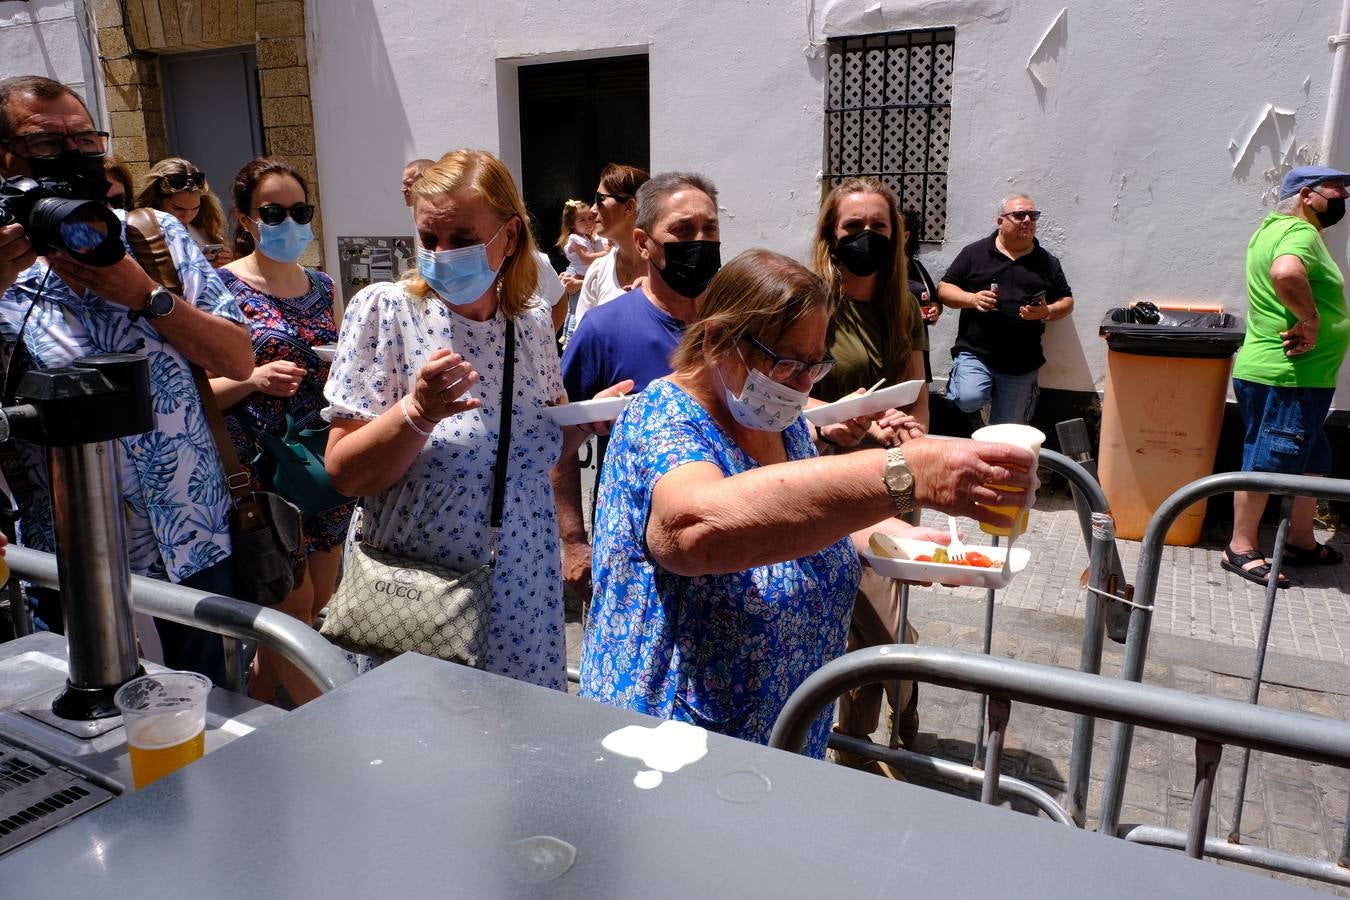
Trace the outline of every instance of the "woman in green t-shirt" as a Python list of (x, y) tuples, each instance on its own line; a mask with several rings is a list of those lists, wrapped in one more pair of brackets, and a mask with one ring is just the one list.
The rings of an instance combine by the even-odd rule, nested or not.
[[(828, 352), (837, 360), (834, 370), (814, 388), (813, 398), (830, 403), (885, 378), (888, 385), (924, 378), (923, 353), (927, 344), (918, 302), (909, 291), (901, 214), (894, 194), (875, 178), (849, 178), (833, 189), (822, 205), (812, 253), (812, 266), (834, 293), (837, 303), (827, 339)], [(925, 385), (917, 401), (906, 410), (892, 410), (870, 426), (862, 443), (866, 446), (891, 446), (924, 434), (928, 423), (928, 393)]]
[[(928, 348), (918, 301), (909, 292), (901, 215), (895, 195), (875, 178), (848, 178), (833, 189), (822, 204), (812, 255), (812, 266), (834, 294), (835, 306), (827, 337), (827, 349), (837, 362), (833, 370), (813, 389), (813, 399), (830, 403), (885, 378), (888, 385), (926, 378), (922, 351)], [(853, 609), (847, 650), (897, 642), (897, 613), (886, 581), (865, 568)], [(866, 433), (850, 434), (857, 446), (894, 446), (926, 433), (928, 421), (927, 385), (910, 408), (890, 410), (867, 426)], [(837, 731), (863, 739), (877, 729), (883, 686), (872, 683), (840, 697)], [(910, 682), (902, 682), (899, 698), (893, 694), (893, 681), (884, 685), (892, 711), (900, 710), (899, 738), (907, 746), (918, 733), (917, 688)], [(899, 777), (886, 764), (845, 753), (836, 753), (837, 762), (891, 777)], [(821, 452), (844, 452), (834, 432), (816, 430)], [(903, 638), (911, 644), (918, 640), (911, 625)]]

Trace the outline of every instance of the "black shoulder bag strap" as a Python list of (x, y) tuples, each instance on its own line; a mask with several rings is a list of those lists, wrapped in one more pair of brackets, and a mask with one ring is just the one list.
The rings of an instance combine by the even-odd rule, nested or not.
[(494, 463), (494, 479), (490, 515), (491, 555), (492, 563), (495, 564), (502, 522), (505, 486), (509, 461), (508, 457), (513, 416), (514, 394), (513, 384), (515, 363), (515, 324), (513, 318), (507, 317), (505, 329), (506, 344), (503, 373), (503, 388), (496, 457)]

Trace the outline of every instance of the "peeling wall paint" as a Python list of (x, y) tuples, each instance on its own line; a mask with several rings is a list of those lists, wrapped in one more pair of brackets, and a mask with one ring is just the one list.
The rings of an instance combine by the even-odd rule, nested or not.
[[(514, 72), (522, 64), (646, 51), (650, 59), (652, 167), (701, 169), (717, 182), (725, 211), (725, 257), (759, 244), (803, 257), (814, 222), (822, 161), (825, 60), (819, 46), (830, 38), (905, 28), (956, 27), (948, 225), (945, 244), (925, 246), (923, 260), (938, 275), (965, 244), (990, 232), (998, 198), (1022, 189), (1043, 209), (1042, 242), (1061, 258), (1078, 303), (1072, 319), (1050, 325), (1043, 386), (1084, 390), (1102, 387), (1106, 349), (1096, 330), (1107, 309), (1140, 297), (1180, 297), (1218, 301), (1244, 311), (1243, 258), (1249, 237), (1272, 204), (1272, 187), (1290, 161), (1316, 160), (1331, 67), (1326, 38), (1338, 28), (1339, 0), (1306, 0), (1292, 16), (1287, 0), (1247, 0), (1240, 15), (1215, 17), (1212, 4), (1167, 0), (1065, 7), (1064, 0), (731, 0), (715, 4), (678, 0), (613, 0), (602, 8), (576, 0), (446, 4), (432, 0), (372, 3), (355, 0), (309, 0), (315, 33), (311, 57), (316, 136), (323, 183), (345, 187), (324, 192), (329, 254), (337, 234), (383, 234), (408, 227), (396, 186), (404, 160), (467, 145), (498, 151), (512, 164), (520, 158)], [(934, 370), (940, 378), (948, 369), (957, 316), (949, 312), (932, 332)], [(1350, 225), (1328, 235), (1343, 259)], [(1349, 371), (1336, 405), (1350, 409)]]

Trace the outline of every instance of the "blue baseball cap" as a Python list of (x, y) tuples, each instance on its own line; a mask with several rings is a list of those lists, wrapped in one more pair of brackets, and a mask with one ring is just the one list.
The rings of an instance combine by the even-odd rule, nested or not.
[(1350, 182), (1350, 173), (1343, 172), (1326, 166), (1305, 166), (1292, 169), (1286, 173), (1282, 181), (1279, 197), (1282, 200), (1294, 195), (1304, 188), (1312, 188), (1327, 180), (1340, 179)]

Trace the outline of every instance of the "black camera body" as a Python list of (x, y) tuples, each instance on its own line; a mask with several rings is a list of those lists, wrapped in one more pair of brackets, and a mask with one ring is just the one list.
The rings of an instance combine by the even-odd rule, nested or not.
[(125, 256), (121, 222), (103, 203), (88, 198), (77, 186), (78, 180), (19, 176), (0, 181), (0, 226), (20, 223), (37, 255), (60, 251), (81, 262), (98, 267), (113, 265)]

